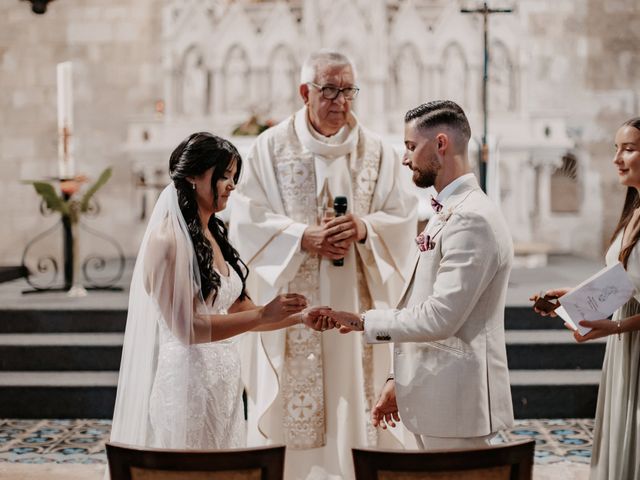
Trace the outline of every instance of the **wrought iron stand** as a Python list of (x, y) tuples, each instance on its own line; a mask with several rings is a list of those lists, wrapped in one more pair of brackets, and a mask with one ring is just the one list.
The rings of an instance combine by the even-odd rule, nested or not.
[[(27, 243), (23, 252), (21, 265), (26, 269), (30, 251), (34, 245), (60, 228), (63, 236), (62, 249), (62, 262), (63, 268), (62, 285), (59, 281), (59, 258), (53, 255), (42, 256), (35, 260), (36, 272), (45, 275), (52, 276), (48, 282), (40, 283), (33, 273), (26, 277), (27, 282), (33, 288), (22, 291), (23, 294), (62, 291), (70, 292), (71, 297), (74, 291), (80, 294), (76, 296), (82, 296), (82, 290), (102, 290), (121, 291), (122, 287), (116, 285), (123, 275), (125, 266), (125, 257), (121, 246), (111, 237), (94, 229), (89, 227), (79, 220), (74, 227), (69, 217), (63, 215), (59, 222), (39, 234)], [(107, 265), (107, 260), (103, 254), (90, 254), (80, 264), (79, 253), (75, 247), (80, 230), (100, 239), (112, 247), (115, 251), (116, 270), (113, 275), (104, 279), (96, 278), (92, 272), (104, 271)], [(39, 209), (44, 217), (52, 213), (48, 209), (43, 201)], [(99, 212), (99, 205), (92, 199), (92, 207), (89, 212), (94, 215)], [(79, 278), (82, 271), (86, 285)], [(67, 201), (68, 196), (64, 194)]]

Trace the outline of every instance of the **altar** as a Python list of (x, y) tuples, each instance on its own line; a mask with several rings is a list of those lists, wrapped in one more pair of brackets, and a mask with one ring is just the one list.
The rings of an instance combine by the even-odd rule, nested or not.
[[(269, 123), (280, 121), (302, 106), (297, 91), (300, 65), (310, 50), (322, 46), (336, 48), (350, 55), (355, 63), (360, 94), (353, 107), (362, 124), (376, 131), (402, 155), (403, 115), (408, 109), (435, 98), (449, 98), (459, 102), (468, 114), (473, 134), (469, 157), (477, 163), (482, 121), (480, 92), (482, 52), (480, 48), (481, 28), (479, 20), (461, 13), (458, 3), (441, 0), (426, 2), (334, 2), (330, 6), (309, 0), (298, 2), (234, 2), (194, 3), (168, 2), (163, 25), (163, 89), (165, 97), (155, 115), (129, 118), (125, 150), (139, 183), (139, 218), (143, 221), (159, 191), (168, 180), (167, 163), (170, 151), (191, 132), (205, 130), (227, 137), (250, 117)], [(519, 11), (510, 18), (495, 19), (491, 43), (489, 154), (487, 192), (502, 207), (519, 253), (535, 264), (544, 263), (548, 253), (575, 252), (595, 253), (600, 247), (602, 227), (587, 221), (601, 212), (600, 175), (589, 167), (589, 154), (582, 150), (578, 136), (568, 128), (566, 117), (540, 109), (530, 99), (534, 85), (530, 85), (528, 67), (529, 47), (519, 28), (523, 13)], [(411, 184), (407, 169), (407, 189), (412, 189), (419, 201), (421, 221), (430, 216), (429, 192), (421, 192)], [(244, 157), (253, 142), (253, 137), (230, 137)]]

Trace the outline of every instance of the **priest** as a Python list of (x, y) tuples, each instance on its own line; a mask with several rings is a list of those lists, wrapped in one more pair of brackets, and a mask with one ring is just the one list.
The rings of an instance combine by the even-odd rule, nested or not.
[[(302, 66), (299, 90), (305, 107), (259, 136), (248, 155), (245, 170), (238, 186), (230, 218), (230, 238), (251, 271), (246, 287), (257, 304), (279, 292), (294, 291), (306, 295), (313, 304), (355, 311), (394, 307), (408, 272), (408, 252), (414, 249), (417, 223), (416, 202), (402, 176), (400, 160), (391, 147), (361, 125), (350, 109), (359, 91), (354, 65), (345, 55), (323, 49), (310, 55)], [(349, 478), (353, 476), (350, 447), (378, 446), (377, 433), (369, 419), (375, 398), (389, 371), (389, 349), (364, 345), (360, 336), (339, 334), (336, 329), (320, 333), (296, 325), (280, 332), (257, 334), (245, 340), (245, 371), (248, 397), (249, 445), (280, 442), (288, 445), (285, 478)], [(347, 214), (333, 216), (333, 201), (336, 196), (347, 197)]]

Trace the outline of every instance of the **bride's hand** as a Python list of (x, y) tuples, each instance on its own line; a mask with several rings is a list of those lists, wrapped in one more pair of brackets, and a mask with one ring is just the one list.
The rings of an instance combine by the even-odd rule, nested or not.
[(309, 307), (300, 313), (303, 324), (309, 328), (318, 331), (324, 331), (335, 327), (335, 323), (329, 315), (331, 311), (331, 307)]
[(280, 321), (289, 316), (300, 312), (307, 307), (307, 301), (306, 297), (300, 294), (292, 293), (285, 293), (277, 296), (270, 302), (261, 309), (261, 323), (274, 323)]

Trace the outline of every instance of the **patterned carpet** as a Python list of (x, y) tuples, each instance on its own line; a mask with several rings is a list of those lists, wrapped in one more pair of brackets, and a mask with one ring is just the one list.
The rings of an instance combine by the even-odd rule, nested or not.
[(594, 419), (540, 420), (518, 420), (513, 428), (500, 433), (499, 442), (507, 442), (532, 438), (536, 440), (535, 463), (541, 465), (559, 462), (590, 464)]
[[(71, 420), (27, 420), (5, 419), (0, 421), (0, 463), (44, 464), (48, 463), (67, 464), (105, 464), (104, 443), (108, 437), (110, 429), (110, 420), (85, 419)], [(590, 460), (593, 431), (593, 419), (570, 419), (568, 420), (525, 420), (517, 421), (515, 427), (500, 434), (496, 442), (499, 443), (532, 438), (536, 440), (536, 464), (543, 465), (560, 462), (588, 464)]]
[(110, 432), (111, 420), (25, 420), (7, 419), (0, 421), (0, 462), (21, 463), (80, 463), (85, 464), (106, 463), (104, 448), (104, 444)]

